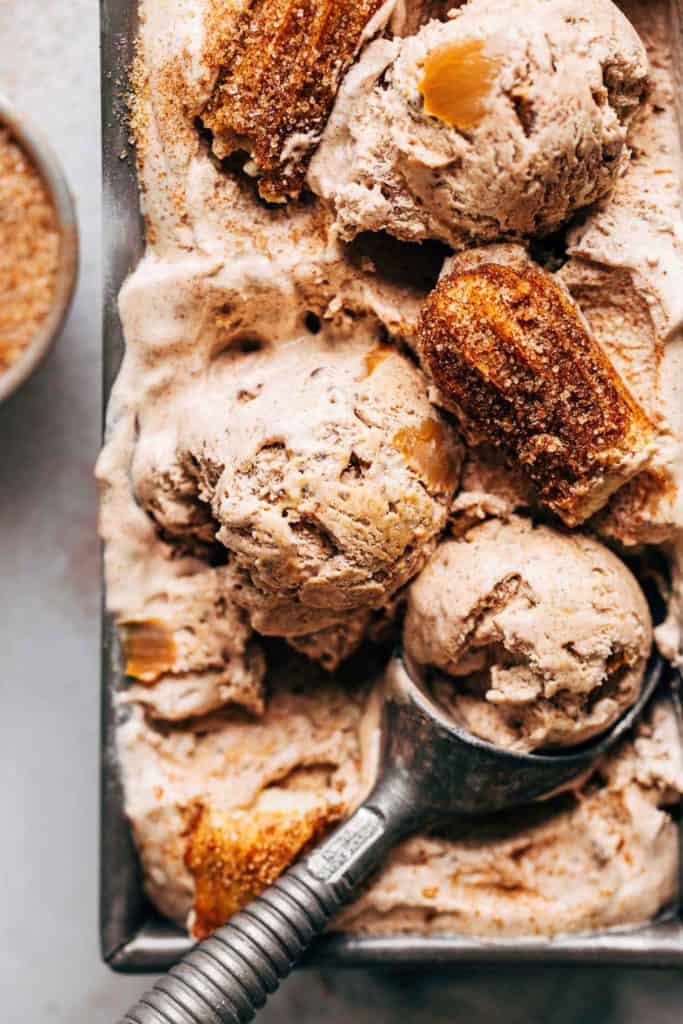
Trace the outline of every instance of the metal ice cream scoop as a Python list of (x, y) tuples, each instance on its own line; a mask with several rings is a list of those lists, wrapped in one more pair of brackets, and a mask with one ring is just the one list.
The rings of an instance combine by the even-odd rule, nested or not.
[(428, 696), (419, 670), (399, 654), (390, 661), (384, 680), (380, 733), (381, 741), (377, 782), (366, 800), (339, 828), (224, 927), (200, 944), (150, 990), (119, 1024), (240, 1024), (250, 1021), (300, 959), (312, 941), (350, 899), (396, 843), (407, 835), (456, 817), (487, 814), (546, 797), (582, 775), (628, 731), (643, 710), (663, 674), (663, 661), (653, 654), (639, 699), (607, 733), (573, 750), (550, 754), (514, 753), (475, 738), (444, 713)]

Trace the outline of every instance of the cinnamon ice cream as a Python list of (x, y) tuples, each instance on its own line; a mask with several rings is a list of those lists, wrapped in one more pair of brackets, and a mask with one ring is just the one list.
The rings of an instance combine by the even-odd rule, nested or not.
[(310, 188), (332, 205), (341, 235), (350, 238), (363, 230), (386, 231), (408, 241), (436, 237), (459, 249), (470, 241), (550, 233), (578, 210), (610, 194), (625, 162), (628, 126), (647, 92), (647, 60), (644, 47), (627, 20), (610, 0), (591, 3), (586, 16), (579, 16), (572, 0), (472, 0), (443, 21), (430, 21), (415, 34), (400, 40), (375, 42), (347, 76), (308, 174)]
[(379, 345), (358, 326), (355, 336), (338, 343), (322, 331), (252, 355), (228, 349), (205, 376), (179, 394), (175, 405), (143, 411), (132, 471), (134, 494), (166, 537), (192, 545), (214, 543), (224, 551), (237, 578), (233, 599), (248, 612), (253, 628), (264, 635), (295, 637), (342, 623), (358, 612), (381, 607), (422, 568), (446, 522), (450, 501), (458, 481), (461, 452), (457, 436), (428, 401), (425, 383), (410, 361), (388, 345)]
[[(680, 252), (674, 212), (680, 159), (671, 112), (672, 78), (664, 5), (627, 0), (649, 50), (612, 2), (402, 0), (333, 6), (274, 0), (226, 5), (210, 0), (142, 1), (132, 116), (148, 248), (119, 296), (127, 349), (108, 409), (107, 441), (98, 466), (109, 607), (120, 638), (119, 751), (125, 799), (148, 894), (157, 907), (199, 938), (244, 905), (361, 800), (371, 780), (377, 685), (388, 638), (405, 633), (406, 649), (435, 672), (441, 698), (479, 734), (517, 748), (572, 744), (607, 727), (637, 696), (652, 636), (649, 613), (635, 578), (594, 536), (675, 545), (682, 528), (677, 471), (682, 433), (675, 393), (680, 303), (673, 284)], [(677, 722), (667, 701), (658, 701), (647, 720), (574, 791), (541, 805), (404, 842), (335, 927), (357, 932), (525, 937), (641, 924), (671, 905), (678, 888), (678, 839), (673, 812), (683, 785)], [(655, 430), (652, 454), (581, 532), (542, 525), (537, 492), (500, 450), (460, 432), (417, 355), (417, 317), (453, 249), (462, 270), (487, 262), (520, 268), (538, 260), (565, 292)], [(245, 53), (255, 53), (271, 97), (283, 45), (295, 38), (309, 41), (285, 62), (288, 101), (269, 106), (266, 132)], [(675, 603), (658, 636), (672, 659), (680, 642)], [(317, 53), (329, 72), (307, 107)], [(324, 10), (336, 15), (318, 38), (306, 31)], [(272, 18), (282, 18), (285, 35), (267, 34)]]
[[(186, 861), (193, 858), (197, 877), (211, 866), (211, 854), (203, 855), (200, 848), (211, 824), (218, 843), (214, 844), (213, 855), (228, 865), (225, 891), (218, 896), (225, 905), (225, 918), (239, 906), (226, 906), (233, 893), (247, 901), (265, 883), (251, 867), (257, 859), (266, 869), (278, 847), (291, 859), (326, 821), (332, 824), (351, 803), (359, 785), (360, 757), (358, 736), (367, 689), (343, 687), (291, 657), (271, 670), (269, 699), (263, 716), (250, 718), (233, 709), (199, 720), (196, 725), (154, 725), (136, 706), (120, 732), (119, 743), (127, 795), (127, 808), (142, 857), (148, 893), (163, 912), (185, 926), (195, 902), (195, 883)], [(204, 931), (216, 912), (205, 907), (205, 915), (193, 924), (198, 933)], [(292, 674), (298, 683), (292, 688)]]
[[(668, 5), (629, 0), (621, 6), (648, 43), (651, 92), (632, 124), (629, 135), (631, 158), (609, 201), (595, 206), (567, 231), (565, 252), (562, 237), (549, 246), (550, 264), (556, 279), (575, 299), (590, 331), (656, 429), (656, 437), (646, 465), (612, 496), (590, 525), (607, 540), (631, 548), (644, 544), (675, 543), (683, 528), (683, 344), (683, 302), (677, 286), (683, 264), (683, 228), (680, 211), (681, 144), (676, 119), (676, 103)], [(516, 468), (511, 470), (497, 455), (474, 446), (468, 452), (461, 490), (452, 509), (461, 529), (462, 522), (534, 507), (536, 498)], [(523, 269), (530, 257), (525, 247), (489, 245), (467, 249), (446, 264), (444, 272), (471, 269), (487, 261)]]
[(678, 856), (677, 827), (666, 807), (677, 804), (683, 781), (678, 725), (670, 706), (660, 704), (622, 748), (603, 763), (592, 778), (572, 794), (481, 823), (457, 826), (438, 835), (414, 838), (394, 852), (376, 882), (336, 921), (339, 928), (369, 934), (422, 933), (447, 935), (460, 934), (492, 939), (584, 933), (638, 924), (668, 906), (677, 888)]
[[(161, 911), (200, 938), (220, 924), (275, 878), (293, 857), (356, 804), (368, 786), (362, 759), (364, 731), (372, 728), (373, 716), (363, 712), (367, 690), (318, 679), (301, 663), (288, 663), (272, 675), (272, 692), (264, 717), (255, 720), (227, 711), (193, 725), (155, 727), (137, 710), (119, 734), (128, 812), (142, 861), (147, 892)], [(677, 882), (677, 829), (667, 808), (677, 801), (683, 778), (676, 718), (666, 702), (576, 791), (528, 809), (412, 839), (400, 845), (358, 899), (334, 922), (334, 929), (371, 934), (457, 934), (492, 938), (558, 934), (636, 924), (651, 917), (675, 897)]]
[(502, 746), (523, 750), (580, 743), (609, 727), (637, 698), (653, 638), (648, 605), (634, 577), (619, 559), (590, 536), (573, 535), (514, 516), (508, 521), (493, 520), (474, 528), (459, 539), (443, 542), (409, 592), (403, 639), (405, 649), (419, 665), (439, 671), (433, 684), (436, 698), (476, 735)]

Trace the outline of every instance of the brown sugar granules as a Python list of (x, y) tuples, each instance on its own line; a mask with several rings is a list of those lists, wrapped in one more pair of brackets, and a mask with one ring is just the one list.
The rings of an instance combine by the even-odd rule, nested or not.
[(0, 124), (0, 373), (5, 371), (16, 360), (31, 341), (49, 313), (55, 292), (59, 255), (60, 235), (56, 213), (45, 184), (25, 152), (12, 137), (8, 129)]
[(219, 72), (213, 94), (200, 119), (213, 134), (213, 150), (221, 159), (237, 151), (248, 151), (259, 177), (259, 193), (264, 200), (278, 203), (300, 195), (308, 164), (329, 116), (340, 82), (361, 46), (365, 31), (382, 5), (381, 0), (252, 0), (229, 13), (232, 5), (222, 0), (213, 0), (207, 29), (210, 42), (209, 62)]

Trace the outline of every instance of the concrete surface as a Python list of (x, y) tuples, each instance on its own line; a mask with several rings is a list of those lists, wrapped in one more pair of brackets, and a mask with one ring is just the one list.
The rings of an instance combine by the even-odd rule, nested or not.
[[(100, 437), (100, 289), (98, 29), (96, 0), (0, 0), (0, 86), (47, 132), (63, 160), (78, 201), (82, 238), (82, 273), (75, 305), (59, 346), (33, 380), (0, 410), (0, 648), (2, 823), (0, 830), (0, 989), (4, 996), (0, 1021), (11, 1024), (113, 1024), (148, 982), (114, 976), (99, 963), (97, 931), (98, 623), (99, 579), (92, 469)], [(515, 969), (498, 972), (451, 971), (446, 975), (315, 972), (296, 975), (260, 1017), (267, 1024), (387, 1024), (395, 1022), (546, 1024), (679, 1024), (683, 1006), (683, 980), (672, 973)]]

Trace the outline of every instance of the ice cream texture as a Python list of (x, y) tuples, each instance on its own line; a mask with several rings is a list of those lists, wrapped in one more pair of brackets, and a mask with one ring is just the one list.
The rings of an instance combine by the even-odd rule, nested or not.
[(607, 728), (636, 700), (653, 639), (648, 605), (634, 577), (616, 556), (591, 537), (563, 532), (513, 516), (506, 523), (496, 519), (470, 529), (462, 538), (443, 542), (409, 592), (403, 635), (404, 650), (422, 667), (439, 672), (433, 684), (436, 698), (475, 734), (501, 746), (524, 750), (581, 743)]
[(324, 332), (294, 340), (274, 351), (245, 354), (228, 349), (213, 365), (209, 375), (180, 395), (170, 418), (179, 425), (168, 450), (168, 406), (143, 418), (132, 471), (134, 494), (166, 536), (192, 545), (211, 541), (225, 552), (236, 577), (233, 599), (248, 612), (253, 628), (263, 635), (298, 636), (340, 624), (357, 613), (381, 607), (422, 568), (447, 520), (449, 504), (459, 478), (461, 450), (457, 435), (428, 401), (425, 383), (411, 362), (390, 346), (382, 346), (359, 331), (342, 345), (328, 339)]
[[(669, 558), (682, 549), (681, 294), (680, 163), (666, 3), (515, 0), (401, 0), (364, 4), (359, 20), (340, 18), (340, 64), (324, 32), (319, 50), (332, 71), (307, 111), (304, 67), (315, 45), (287, 64), (290, 105), (270, 104), (276, 130), (270, 139), (230, 89), (231, 34), (239, 23), (239, 50), (275, 15), (297, 39), (299, 0), (260, 0), (253, 21), (243, 0), (142, 0), (132, 119), (148, 246), (119, 299), (127, 351), (109, 405), (106, 444), (98, 466), (109, 610), (118, 625), (122, 657), (118, 746), (126, 805), (150, 898), (160, 911), (202, 937), (232, 914), (362, 799), (370, 784), (376, 733), (376, 688), (386, 642), (404, 633), (406, 648), (439, 672), (439, 697), (475, 731), (497, 742), (524, 748), (572, 743), (607, 726), (636, 695), (652, 637), (648, 611), (635, 578), (605, 545), (660, 545)], [(405, 842), (334, 927), (359, 933), (453, 933), (487, 937), (554, 934), (642, 924), (672, 903), (677, 893), (678, 841), (672, 810), (683, 787), (678, 723), (669, 702), (660, 699), (629, 740), (573, 791), (536, 807)], [(544, 513), (537, 491), (503, 453), (480, 436), (465, 440), (419, 358), (419, 311), (440, 277), (498, 263), (517, 271), (539, 262), (568, 297), (655, 431), (646, 462), (580, 530), (566, 531)], [(668, 620), (654, 632), (668, 658), (680, 659), (680, 567)], [(259, 51), (264, 81), (273, 85), (272, 43)], [(241, 155), (231, 134), (243, 116), (250, 132)], [(272, 187), (285, 202), (265, 204), (257, 193)], [(308, 130), (287, 138), (289, 115)]]
[(469, 242), (552, 232), (577, 211), (610, 194), (627, 159), (627, 129), (647, 92), (647, 57), (637, 33), (610, 0), (600, 0), (578, 11), (571, 0), (471, 0), (443, 21), (432, 20), (406, 39), (374, 42), (347, 76), (308, 174), (309, 186), (332, 206), (341, 235), (351, 237), (363, 230), (383, 230), (410, 241), (436, 237), (459, 249)]
[[(364, 711), (367, 690), (318, 679), (300, 663), (282, 663), (271, 677), (272, 691), (264, 717), (254, 720), (228, 710), (189, 726), (157, 729), (137, 709), (120, 732), (119, 745), (129, 814), (141, 856), (148, 894), (162, 912), (201, 937), (271, 880), (302, 848), (356, 804), (369, 785), (363, 770), (363, 745), (370, 745), (375, 714)], [(677, 720), (666, 702), (575, 792), (526, 810), (404, 842), (392, 855), (384, 868), (333, 927), (368, 934), (457, 934), (488, 938), (553, 935), (635, 924), (648, 919), (674, 898), (678, 882), (677, 828), (667, 808), (676, 802), (683, 782)]]

